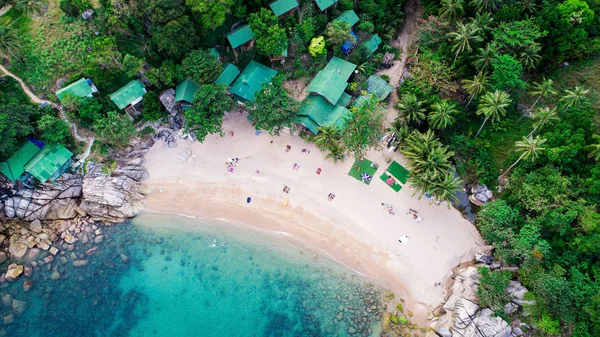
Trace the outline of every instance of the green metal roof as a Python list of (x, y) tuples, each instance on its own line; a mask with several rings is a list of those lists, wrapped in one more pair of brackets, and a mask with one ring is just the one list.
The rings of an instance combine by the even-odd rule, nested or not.
[(214, 83), (217, 84), (222, 84), (228, 87), (230, 86), (240, 73), (240, 71), (235, 65), (231, 64), (227, 64), (223, 71)]
[(188, 78), (179, 84), (176, 88), (175, 98), (175, 102), (184, 101), (189, 103), (193, 103), (195, 93), (196, 93), (200, 86)]
[(330, 126), (332, 125), (337, 128), (341, 130), (345, 129), (346, 120), (346, 116), (348, 116), (352, 113), (345, 107), (336, 105), (328, 116), (326, 120), (323, 125)]
[(361, 95), (355, 99), (354, 106), (359, 106), (365, 101), (369, 99), (369, 96), (367, 95)]
[(140, 98), (146, 93), (145, 86), (143, 83), (137, 80), (133, 80), (115, 92), (109, 95), (110, 99), (116, 104), (119, 109), (123, 109), (133, 102)]
[(220, 56), (219, 52), (215, 49), (217, 48), (212, 48), (208, 51), (212, 52), (210, 53), (217, 58), (221, 57)]
[(342, 77), (344, 81), (348, 80), (357, 66), (354, 64), (337, 57), (333, 57), (326, 66), (323, 70), (330, 71), (334, 71), (338, 73)]
[(344, 92), (340, 97), (336, 104), (337, 105), (344, 107), (346, 107), (351, 99), (351, 95), (348, 94)]
[(298, 116), (293, 120), (296, 122), (304, 126), (309, 129), (309, 130), (315, 134), (319, 133), (318, 127), (319, 127), (310, 117), (304, 116)]
[(331, 6), (336, 3), (337, 3), (338, 0), (315, 0), (316, 3), (320, 10), (323, 11)]
[(50, 145), (47, 145), (32, 159), (25, 165), (25, 170), (41, 182), (45, 182), (56, 174), (70, 159), (73, 154), (63, 146), (59, 144), (54, 144)]
[(377, 96), (383, 101), (393, 90), (393, 86), (388, 83), (378, 75), (371, 75), (367, 81), (367, 93), (373, 94)]
[(343, 94), (345, 89), (348, 84), (347, 81), (356, 67), (357, 66), (353, 64), (337, 57), (333, 57), (329, 62), (324, 69), (319, 72), (313, 79), (307, 88), (306, 91), (310, 93), (315, 93), (324, 97), (332, 104), (336, 104)]
[(85, 78), (82, 78), (72, 83), (67, 86), (56, 91), (56, 95), (62, 102), (62, 98), (66, 95), (70, 95), (82, 98), (93, 94), (94, 91), (90, 85)]
[(364, 47), (367, 52), (368, 56), (372, 55), (375, 52), (382, 41), (378, 35), (374, 33), (369, 39), (362, 43), (363, 49)]
[(252, 60), (238, 77), (232, 86), (229, 91), (233, 94), (245, 101), (253, 101), (255, 93), (261, 89), (263, 84), (270, 81), (277, 73), (277, 71)]
[(356, 11), (350, 10), (346, 10), (341, 13), (335, 20), (340, 20), (348, 22), (350, 25), (350, 27), (354, 26), (355, 24), (359, 22), (359, 18), (355, 12)]
[(40, 148), (28, 140), (22, 147), (18, 150), (5, 162), (0, 163), (0, 172), (12, 181), (17, 180), (25, 171), (25, 165), (40, 152)]
[(230, 32), (226, 34), (226, 36), (231, 45), (234, 49), (250, 41), (254, 38), (253, 34), (249, 25), (243, 25)]
[(291, 10), (298, 7), (298, 3), (297, 0), (276, 0), (269, 5), (272, 10), (276, 16), (279, 16), (286, 13)]

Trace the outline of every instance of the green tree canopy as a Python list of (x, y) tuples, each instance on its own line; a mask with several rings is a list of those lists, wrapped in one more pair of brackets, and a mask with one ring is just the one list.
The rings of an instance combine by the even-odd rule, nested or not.
[(19, 54), (20, 42), (19, 36), (15, 30), (9, 27), (4, 26), (0, 26), (0, 56), (9, 57), (18, 57)]
[(255, 39), (258, 52), (266, 56), (270, 56), (272, 55), (279, 56), (286, 50), (288, 43), (288, 39), (284, 28), (279, 27), (277, 18), (270, 9), (261, 8), (260, 11), (253, 13), (248, 17), (248, 21), (252, 30)]
[(231, 13), (231, 9), (234, 4), (234, 0), (186, 0), (186, 5), (194, 12), (200, 14), (197, 18), (198, 22), (205, 28), (213, 30), (224, 23), (226, 18), (226, 14)]
[(24, 137), (33, 132), (33, 128), (30, 124), (29, 119), (34, 115), (36, 111), (34, 107), (30, 105), (26, 105), (12, 104), (0, 105), (0, 155), (5, 156), (10, 156), (17, 150), (20, 142)]
[(383, 110), (382, 103), (377, 96), (369, 95), (369, 97), (358, 105), (351, 108), (352, 115), (346, 122), (346, 126), (342, 138), (342, 142), (350, 153), (357, 159), (363, 158), (367, 151), (371, 149), (379, 149), (381, 146), (379, 138), (384, 132), (383, 123)]
[(147, 121), (156, 121), (166, 116), (166, 112), (162, 105), (160, 101), (159, 96), (156, 92), (150, 91), (143, 96), (142, 103), (143, 109), (142, 118)]
[(110, 111), (107, 115), (99, 119), (94, 122), (94, 130), (96, 134), (101, 141), (113, 147), (122, 148), (127, 146), (135, 134), (135, 129), (130, 119), (125, 116), (120, 116), (116, 111)]
[(70, 138), (71, 135), (68, 124), (64, 121), (58, 118), (51, 115), (45, 114), (41, 118), (38, 122), (38, 129), (41, 134), (41, 139), (50, 144), (63, 143), (67, 142)]
[(186, 132), (194, 133), (199, 142), (203, 142), (206, 136), (217, 132), (222, 135), (222, 122), (225, 112), (229, 111), (232, 105), (232, 98), (226, 95), (224, 86), (213, 84), (201, 85), (194, 97), (194, 106), (187, 108), (184, 112)]
[(327, 24), (325, 31), (325, 35), (327, 36), (327, 41), (330, 46), (334, 49), (340, 46), (346, 41), (354, 41), (355, 39), (350, 32), (351, 28), (349, 23), (343, 20), (335, 20)]
[(181, 71), (182, 77), (190, 79), (199, 84), (206, 84), (214, 82), (218, 77), (222, 70), (222, 64), (210, 51), (202, 49), (197, 49), (186, 55), (181, 64)]
[(160, 52), (170, 58), (179, 59), (189, 51), (195, 47), (198, 41), (197, 35), (192, 23), (188, 16), (183, 16), (170, 21), (163, 26), (153, 26), (152, 31), (152, 40)]
[(86, 97), (76, 102), (74, 108), (76, 117), (82, 125), (89, 128), (98, 119), (102, 117), (102, 113), (103, 107), (101, 103), (97, 99), (89, 97)]
[(183, 0), (144, 0), (145, 4), (146, 12), (153, 24), (160, 26), (164, 25), (173, 20), (179, 19), (185, 12), (186, 8), (185, 8)]
[(299, 105), (296, 101), (290, 98), (282, 87), (284, 79), (284, 75), (276, 75), (270, 83), (265, 83), (262, 89), (255, 94), (254, 100), (248, 104), (249, 115), (253, 122), (256, 129), (263, 129), (268, 131), (272, 134), (278, 134), (281, 129), (291, 126), (293, 118), (297, 116)]
[(502, 55), (492, 60), (492, 67), (493, 71), (490, 77), (493, 89), (500, 90), (523, 89), (528, 85), (521, 79), (523, 72), (523, 67), (513, 56), (507, 55)]

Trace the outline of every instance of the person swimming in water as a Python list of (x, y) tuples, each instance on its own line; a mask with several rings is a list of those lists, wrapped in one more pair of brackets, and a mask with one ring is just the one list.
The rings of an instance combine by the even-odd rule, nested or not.
[(212, 246), (210, 247), (216, 247), (217, 240), (215, 239), (213, 242)]

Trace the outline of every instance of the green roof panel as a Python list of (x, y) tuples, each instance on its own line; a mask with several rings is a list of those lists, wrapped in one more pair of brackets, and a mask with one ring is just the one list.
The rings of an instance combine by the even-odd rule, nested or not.
[(119, 109), (123, 109), (140, 98), (146, 93), (145, 86), (143, 83), (137, 80), (133, 80), (115, 92), (109, 95), (110, 99), (116, 104)]
[(359, 22), (359, 18), (355, 12), (356, 11), (350, 10), (346, 10), (341, 13), (335, 20), (340, 20), (348, 22), (350, 25), (350, 27), (354, 26), (355, 24)]
[(315, 1), (321, 12), (322, 11), (323, 11), (330, 7), (334, 4), (338, 2), (338, 0), (317, 0)]
[(0, 172), (12, 181), (16, 181), (25, 171), (25, 167), (27, 163), (31, 160), (41, 151), (40, 148), (33, 143), (28, 140), (24, 145), (11, 156), (6, 162), (0, 163)]
[(269, 5), (272, 10), (276, 16), (279, 16), (288, 12), (293, 9), (298, 7), (298, 3), (297, 0), (276, 0)]
[(175, 98), (175, 102), (186, 101), (184, 102), (193, 103), (195, 93), (196, 93), (200, 86), (188, 78), (179, 84), (176, 88)]
[(210, 50), (211, 54), (217, 58), (219, 58), (220, 57), (220, 53), (218, 52), (216, 48), (211, 48)]
[(64, 165), (68, 163), (73, 154), (63, 146), (59, 144), (55, 144), (53, 145), (47, 145), (30, 160), (25, 166), (25, 170), (41, 182), (45, 182), (57, 174)]
[(304, 116), (299, 116), (294, 119), (294, 121), (304, 126), (308, 129), (315, 134), (319, 133), (318, 127), (319, 127), (310, 117)]
[(374, 33), (369, 39), (362, 43), (363, 48), (367, 51), (368, 56), (372, 55), (375, 52), (382, 41), (378, 35)]
[(229, 91), (244, 101), (252, 101), (256, 92), (262, 88), (263, 84), (269, 82), (277, 73), (277, 71), (252, 60), (241, 73), (235, 81)]
[(370, 97), (367, 95), (361, 95), (355, 99), (354, 106), (359, 106)]
[(348, 84), (347, 81), (356, 67), (357, 66), (338, 57), (333, 57), (328, 63), (324, 69), (322, 70), (315, 76), (306, 90), (306, 92), (318, 94), (324, 97), (332, 104), (336, 104), (343, 94), (345, 89)]
[(351, 113), (348, 109), (342, 106), (335, 105), (331, 112), (327, 117), (326, 121), (321, 125), (333, 126), (341, 130), (345, 129), (346, 119)]
[(374, 95), (378, 96), (382, 100), (386, 99), (389, 94), (393, 91), (393, 86), (388, 83), (378, 75), (371, 75), (367, 80), (367, 92)]
[(231, 45), (234, 49), (250, 41), (254, 38), (253, 34), (249, 25), (243, 25), (230, 32), (226, 34), (226, 36)]
[(346, 107), (351, 99), (351, 95), (348, 94), (344, 92), (340, 97), (336, 104), (337, 105), (344, 107)]
[(337, 72), (344, 81), (348, 80), (357, 66), (354, 64), (337, 57), (333, 57), (326, 66), (323, 70), (328, 71), (333, 71)]
[(215, 82), (215, 84), (221, 84), (226, 86), (229, 87), (237, 77), (240, 73), (240, 71), (235, 65), (231, 64), (227, 64), (222, 72)]
[(55, 93), (59, 100), (63, 101), (62, 100), (66, 95), (70, 95), (81, 98), (86, 97), (92, 95), (94, 91), (90, 85), (85, 78), (82, 78), (77, 81), (72, 83), (67, 86), (56, 91)]
[(310, 117), (317, 125), (324, 125), (329, 115), (334, 108), (326, 99), (320, 96), (308, 96), (303, 102), (301, 109), (300, 107), (299, 115), (304, 116)]

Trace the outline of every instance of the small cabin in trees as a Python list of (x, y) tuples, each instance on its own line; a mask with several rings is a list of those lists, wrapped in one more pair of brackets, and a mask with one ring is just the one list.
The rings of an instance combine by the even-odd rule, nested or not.
[(132, 117), (136, 117), (141, 113), (140, 104), (146, 91), (145, 86), (141, 81), (137, 80), (132, 80), (120, 89), (109, 95), (110, 98), (115, 104), (119, 109), (124, 110)]
[(269, 6), (277, 17), (279, 17), (283, 15), (291, 13), (293, 10), (297, 9), (299, 5), (298, 4), (297, 0), (277, 0), (273, 2), (269, 5)]

